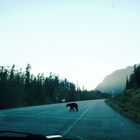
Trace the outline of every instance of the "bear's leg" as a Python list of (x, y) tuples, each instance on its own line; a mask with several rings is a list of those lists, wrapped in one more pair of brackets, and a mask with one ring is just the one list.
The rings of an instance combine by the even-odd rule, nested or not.
[(68, 111), (74, 111), (73, 107), (71, 106), (70, 105), (70, 110)]
[(78, 105), (76, 103), (76, 110), (78, 113)]
[(73, 107), (74, 106), (71, 106), (71, 110), (74, 111), (75, 111)]

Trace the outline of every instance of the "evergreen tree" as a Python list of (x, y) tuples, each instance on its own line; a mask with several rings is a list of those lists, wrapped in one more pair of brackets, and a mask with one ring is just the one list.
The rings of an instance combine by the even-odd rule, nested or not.
[[(61, 80), (60, 81), (59, 77), (51, 73), (49, 77), (45, 77), (43, 74), (39, 74), (36, 76), (32, 75), (30, 71), (31, 67), (29, 63), (24, 71), (26, 72), (22, 72), (22, 69), (19, 70), (21, 71), (15, 70), (15, 65), (12, 66), (11, 69), (3, 67), (0, 67), (0, 108), (8, 108), (22, 106), (36, 105), (60, 102), (64, 99), (67, 101), (83, 100), (88, 99), (102, 98), (103, 97), (107, 98), (106, 94), (99, 92), (95, 94), (95, 92), (94, 91), (80, 90), (80, 88), (76, 89), (75, 84), (71, 82), (70, 83), (67, 79)], [(133, 74), (130, 78), (131, 79), (129, 82), (134, 78)], [(138, 75), (139, 74), (136, 69), (136, 75)], [(140, 81), (136, 80), (134, 80), (138, 83)]]
[(129, 81), (127, 77), (126, 82), (126, 90), (129, 89), (135, 88), (139, 88), (140, 86), (140, 65), (136, 66), (138, 65), (134, 65), (134, 70), (132, 74), (130, 76)]

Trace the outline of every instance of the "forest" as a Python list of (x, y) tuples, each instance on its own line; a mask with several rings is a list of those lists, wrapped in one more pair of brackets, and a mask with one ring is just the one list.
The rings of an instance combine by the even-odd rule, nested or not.
[(126, 81), (126, 90), (131, 89), (135, 89), (140, 88), (140, 65), (134, 65), (134, 70), (132, 74), (131, 74), (129, 78), (127, 76)]
[(106, 103), (118, 111), (122, 114), (126, 116), (136, 122), (140, 123), (140, 64), (138, 65), (134, 65), (134, 69), (130, 76), (128, 77), (126, 77), (126, 87), (124, 91), (122, 93), (118, 94), (107, 100), (106, 99)]
[(78, 87), (76, 87), (74, 83), (70, 82), (66, 79), (60, 79), (57, 75), (50, 73), (49, 77), (45, 77), (44, 74), (40, 74), (40, 73), (36, 76), (32, 74), (31, 73), (31, 66), (32, 65), (28, 64), (24, 71), (22, 69), (18, 70), (16, 69), (14, 64), (12, 67), (7, 67), (1, 66), (0, 69), (0, 109), (17, 107), (26, 106), (38, 105), (54, 103), (69, 102), (74, 101), (85, 100), (94, 99), (109, 98), (110, 96), (109, 94), (105, 93), (101, 93), (100, 91), (96, 91), (92, 90), (93, 91), (89, 91), (82, 89), (82, 90)]

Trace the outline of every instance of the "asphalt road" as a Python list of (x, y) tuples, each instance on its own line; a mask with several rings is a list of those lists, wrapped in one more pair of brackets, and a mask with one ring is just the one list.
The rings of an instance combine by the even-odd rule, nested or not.
[(60, 104), (46, 105), (40, 106), (28, 107), (13, 109), (1, 110), (0, 113), (0, 130), (9, 130), (33, 133), (47, 135), (59, 134), (64, 136), (67, 137), (76, 138), (82, 140), (118, 140), (125, 140), (123, 139), (132, 140), (139, 140), (140, 138), (140, 125), (135, 123), (121, 115), (117, 112), (112, 109), (107, 105), (104, 102), (104, 100), (91, 100), (87, 101), (83, 101), (77, 102), (79, 106), (79, 111), (77, 112), (69, 112), (67, 107), (66, 109), (66, 103)]

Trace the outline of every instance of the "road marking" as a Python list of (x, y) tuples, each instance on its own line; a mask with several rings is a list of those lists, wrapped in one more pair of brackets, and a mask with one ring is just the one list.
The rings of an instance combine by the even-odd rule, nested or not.
[[(67, 129), (62, 135), (64, 135), (68, 133), (80, 120), (87, 112), (92, 106), (90, 104), (87, 109), (83, 112), (79, 118)], [(95, 109), (95, 106), (94, 107)]]

